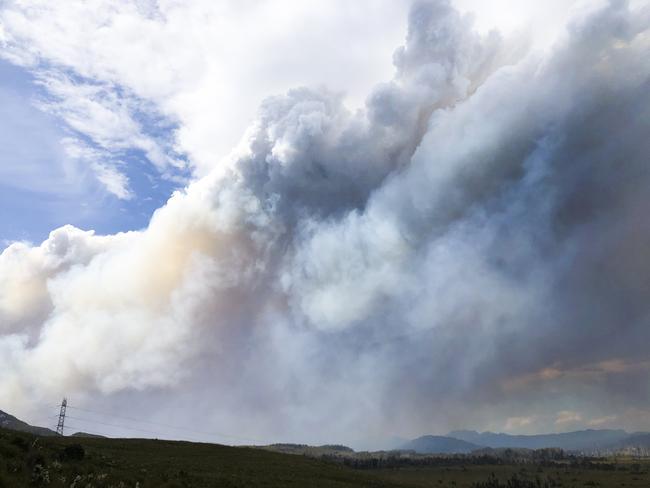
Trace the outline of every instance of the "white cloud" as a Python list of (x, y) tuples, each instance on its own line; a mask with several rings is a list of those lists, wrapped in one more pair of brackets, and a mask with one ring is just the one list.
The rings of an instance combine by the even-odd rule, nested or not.
[(564, 426), (568, 424), (574, 424), (583, 422), (583, 417), (581, 413), (568, 410), (558, 412), (554, 423), (558, 426)]
[[(47, 86), (58, 99), (62, 114), (75, 128), (102, 142), (143, 146), (145, 138), (133, 126), (133, 110), (147, 110), (146, 106), (134, 106), (135, 98), (155, 103), (155, 111), (177, 125), (176, 150), (189, 155), (191, 162), (201, 175), (212, 169), (237, 141), (263, 98), (298, 85), (319, 85), (324, 83), (337, 90), (346, 90), (354, 104), (359, 104), (373, 83), (391, 73), (390, 54), (404, 32), (394, 18), (404, 18), (408, 1), (319, 2), (313, 1), (297, 3), (282, 0), (273, 2), (161, 2), (148, 9), (131, 2), (69, 2), (62, 6), (38, 1), (6, 4), (0, 14), (0, 22), (9, 39), (5, 56), (38, 70), (40, 65), (48, 66)], [(158, 154), (152, 150), (147, 155), (158, 167), (169, 153)], [(71, 83), (66, 73), (83, 78), (84, 82)]]
[[(103, 166), (108, 167), (114, 153), (130, 149), (142, 150), (149, 161), (168, 177), (185, 165), (184, 155), (199, 177), (214, 168), (238, 141), (246, 126), (254, 120), (257, 107), (266, 96), (300, 85), (327, 86), (346, 94), (349, 105), (359, 107), (376, 81), (391, 76), (390, 54), (404, 33), (396, 18), (403, 18), (411, 1), (320, 2), (316, 0), (297, 3), (286, 0), (255, 2), (166, 1), (148, 5), (125, 1), (67, 2), (63, 5), (31, 0), (27, 2), (8, 2), (0, 11), (0, 24), (4, 33), (4, 57), (34, 70), (53, 99), (40, 105), (62, 117), (71, 128), (88, 137), (106, 151)], [(476, 12), (482, 27), (521, 27), (526, 19), (537, 18), (536, 25), (564, 26), (569, 5), (540, 7), (537, 2), (504, 2), (501, 6), (470, 1), (457, 2), (464, 11)], [(158, 133), (162, 122), (167, 127), (163, 138)], [(553, 40), (558, 33), (544, 37)]]
[(526, 31), (532, 38), (536, 47), (541, 49), (548, 48), (557, 38), (562, 36), (566, 27), (566, 23), (572, 18), (583, 16), (588, 12), (602, 7), (606, 4), (606, 0), (549, 0), (544, 2), (515, 0), (493, 0), (489, 2), (478, 0), (454, 0), (454, 4), (462, 12), (466, 12), (475, 16), (477, 27), (481, 32), (496, 28), (503, 32)]
[(587, 423), (590, 427), (603, 428), (603, 427), (616, 425), (616, 421), (620, 418), (616, 415), (606, 415), (608, 416), (599, 417), (590, 419)]
[(134, 196), (129, 186), (129, 179), (124, 173), (120, 172), (113, 161), (108, 160), (109, 164), (104, 160), (105, 154), (104, 152), (89, 147), (81, 141), (77, 139), (66, 137), (60, 141), (66, 153), (71, 160), (89, 164), (92, 173), (96, 179), (105, 189), (109, 193), (122, 200), (129, 200)]
[(128, 187), (128, 178), (123, 174), (119, 172), (114, 168), (103, 165), (100, 163), (96, 163), (92, 167), (97, 176), (97, 178), (106, 188), (108, 192), (123, 200), (129, 200), (134, 196)]
[(511, 417), (507, 418), (503, 428), (508, 432), (512, 431), (516, 431), (523, 428), (529, 427), (535, 423), (538, 420), (536, 416), (519, 416), (515, 417)]

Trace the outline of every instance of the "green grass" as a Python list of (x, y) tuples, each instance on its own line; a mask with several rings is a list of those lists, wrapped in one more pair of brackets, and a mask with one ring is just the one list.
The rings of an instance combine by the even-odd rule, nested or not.
[(532, 464), (528, 465), (491, 465), (458, 467), (460, 466), (440, 467), (404, 468), (397, 470), (379, 470), (377, 474), (383, 479), (401, 483), (414, 487), (471, 488), (474, 483), (485, 482), (493, 475), (504, 484), (515, 476), (521, 480), (526, 480), (536, 483), (538, 478), (542, 483), (546, 481), (552, 486), (567, 488), (586, 488), (590, 487), (611, 488), (650, 488), (650, 477), (649, 473), (650, 461), (645, 460), (638, 472), (631, 469), (622, 463), (616, 471), (578, 467), (544, 467)]
[[(0, 488), (30, 486), (70, 487), (77, 478), (75, 488), (96, 487), (164, 487), (349, 487), (391, 487), (400, 485), (380, 478), (371, 473), (359, 471), (307, 457), (277, 453), (259, 449), (230, 447), (211, 444), (139, 439), (107, 439), (42, 437), (0, 429)], [(65, 448), (75, 444), (83, 445), (85, 453), (84, 460), (74, 460), (65, 458)], [(50, 483), (42, 481), (46, 473)]]
[[(492, 473), (503, 482), (516, 474), (523, 479), (554, 479), (563, 487), (612, 487), (650, 488), (649, 463), (620, 461), (612, 468), (559, 466), (544, 468), (532, 464), (407, 467), (396, 469), (378, 469), (358, 470), (301, 455), (284, 454), (261, 449), (159, 440), (38, 437), (28, 434), (0, 429), (0, 488), (47, 486), (54, 488), (170, 487), (341, 487), (412, 487), (469, 488), (473, 483), (486, 481)], [(77, 444), (83, 446), (84, 458), (76, 461), (69, 447)]]

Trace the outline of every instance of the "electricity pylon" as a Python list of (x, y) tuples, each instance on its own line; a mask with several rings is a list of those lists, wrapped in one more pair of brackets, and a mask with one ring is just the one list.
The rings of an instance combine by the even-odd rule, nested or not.
[(66, 412), (67, 404), (67, 399), (63, 398), (60, 409), (60, 412), (58, 422), (56, 429), (56, 432), (61, 435), (64, 435), (64, 424)]

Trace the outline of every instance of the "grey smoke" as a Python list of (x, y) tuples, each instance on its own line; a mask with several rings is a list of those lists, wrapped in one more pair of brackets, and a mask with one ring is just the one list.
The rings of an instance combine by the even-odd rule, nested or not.
[(370, 93), (365, 109), (351, 114), (336, 93), (304, 88), (268, 99), (229, 163), (171, 198), (143, 231), (102, 237), (68, 227), (56, 230), (40, 247), (14, 243), (0, 257), (0, 393), (10, 409), (29, 411), (30, 405), (65, 393), (103, 410), (127, 397), (135, 410), (169, 421), (186, 411), (184, 423), (266, 440), (331, 441), (348, 442), (469, 427), (503, 429), (509, 419), (528, 419), (538, 429), (555, 430), (580, 417), (586, 424), (607, 417), (622, 427), (641, 430), (650, 405), (648, 344), (650, 340), (650, 236), (648, 188), (650, 177), (650, 13), (647, 4), (634, 9), (617, 0), (571, 24), (565, 39), (545, 54), (526, 53), (495, 33), (482, 37), (444, 0), (416, 3), (410, 13), (406, 43), (394, 53), (395, 77)]

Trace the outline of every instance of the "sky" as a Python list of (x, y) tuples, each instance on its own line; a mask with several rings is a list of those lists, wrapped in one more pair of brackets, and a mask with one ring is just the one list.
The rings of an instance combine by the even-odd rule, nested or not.
[[(510, 0), (208, 1), (144, 0), (47, 2), (6, 0), (0, 10), (0, 409), (43, 425), (63, 396), (99, 421), (117, 413), (150, 421), (157, 437), (192, 438), (232, 443), (266, 442), (339, 443), (380, 449), (388, 439), (467, 429), (528, 433), (594, 428), (650, 429), (650, 306), (650, 233), (647, 198), (650, 110), (650, 4), (645, 0)], [(87, 419), (86, 429), (122, 436), (125, 432)]]

